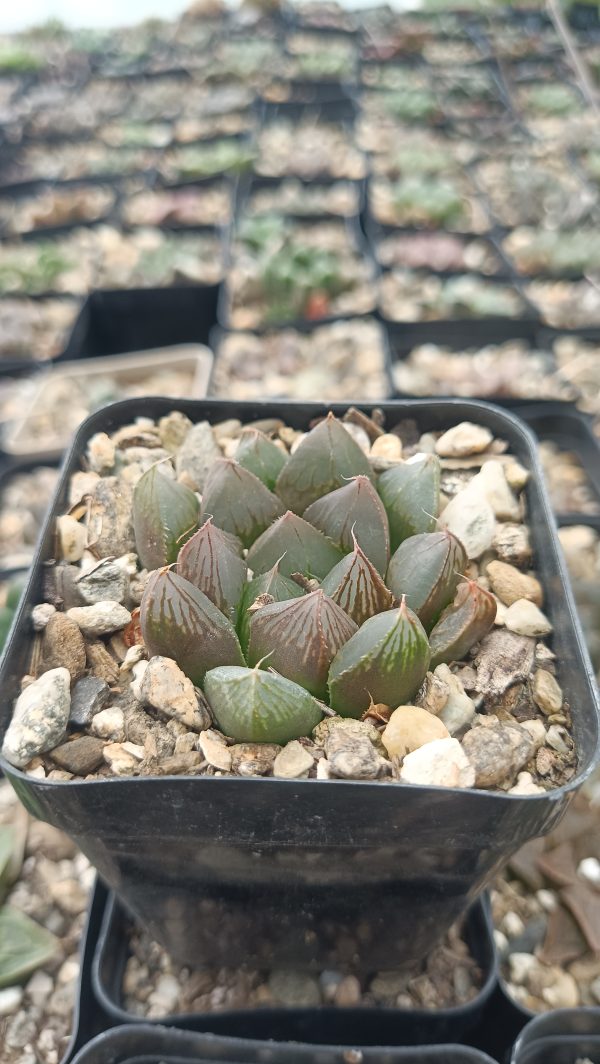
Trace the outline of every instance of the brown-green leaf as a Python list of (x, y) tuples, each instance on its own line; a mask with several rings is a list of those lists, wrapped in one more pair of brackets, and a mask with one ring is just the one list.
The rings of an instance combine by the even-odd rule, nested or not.
[(372, 703), (393, 706), (408, 704), (419, 688), (429, 667), (430, 653), (427, 636), (419, 620), (403, 601), (400, 607), (380, 614), (367, 620), (353, 637), (338, 652), (331, 665), (329, 676), (330, 706), (342, 716), (360, 717)]
[(392, 557), (387, 571), (387, 582), (397, 599), (406, 594), (407, 604), (418, 616), (427, 631), (435, 624), (441, 612), (453, 599), (461, 574), (467, 563), (466, 553), (460, 541), (449, 531), (424, 533), (410, 537), (402, 542)]
[(259, 609), (251, 619), (248, 663), (255, 666), (264, 658), (266, 667), (272, 667), (275, 671), (299, 684), (319, 699), (326, 695), (329, 666), (336, 653), (357, 630), (357, 624), (320, 589), (290, 601), (272, 603)]
[(227, 735), (241, 742), (277, 743), (284, 744), (296, 738), (309, 735), (322, 718), (322, 710), (316, 700), (303, 688), (284, 677), (268, 671), (235, 667), (223, 667), (214, 669), (206, 675), (205, 693), (218, 726)]
[(304, 513), (304, 519), (324, 533), (343, 550), (352, 551), (354, 546), (353, 532), (363, 551), (382, 576), (386, 572), (390, 551), (388, 519), (382, 502), (368, 477), (359, 475), (346, 484), (322, 497), (310, 505)]
[(379, 573), (355, 540), (354, 549), (351, 554), (345, 556), (330, 572), (322, 582), (322, 589), (360, 626), (370, 617), (392, 608), (394, 597), (390, 590), (386, 587)]
[(392, 551), (395, 551), (403, 540), (419, 533), (432, 531), (435, 527), (439, 508), (440, 478), (440, 463), (437, 456), (429, 454), (417, 454), (406, 461), (393, 467), (380, 475), (377, 487), (388, 516)]
[(479, 642), (490, 630), (495, 620), (497, 607), (494, 597), (472, 580), (465, 580), (459, 586), (453, 602), (444, 610), (430, 635), (430, 641), (432, 657), (431, 665), (434, 669), (438, 664), (461, 660), (475, 643)]
[(188, 488), (163, 473), (158, 465), (154, 465), (141, 476), (133, 491), (133, 523), (137, 552), (143, 567), (151, 570), (174, 562), (182, 545), (196, 528), (198, 523), (199, 503), (196, 495)]
[(271, 525), (282, 513), (282, 507), (278, 498), (268, 490), (259, 478), (232, 459), (221, 458), (214, 462), (206, 480), (202, 501), (202, 516), (212, 515), (215, 525), (239, 537), (244, 546), (249, 547), (263, 531)]
[(249, 427), (244, 429), (241, 434), (239, 443), (234, 456), (238, 463), (258, 477), (269, 490), (274, 490), (277, 479), (287, 460), (286, 453), (263, 433), (257, 429)]
[(238, 628), (242, 650), (246, 653), (250, 636), (250, 626), (252, 615), (251, 608), (256, 599), (261, 595), (268, 594), (274, 601), (279, 602), (300, 597), (305, 593), (294, 580), (280, 572), (279, 560), (273, 567), (265, 573), (259, 574), (245, 585), (241, 603), (239, 624)]
[(196, 686), (201, 686), (206, 671), (222, 664), (243, 664), (244, 660), (235, 630), (231, 623), (204, 593), (178, 574), (164, 567), (151, 575), (144, 590), (140, 610), (140, 621), (143, 638), (150, 655), (162, 655), (173, 659)]
[(302, 515), (311, 502), (343, 485), (348, 478), (363, 474), (370, 478), (372, 474), (368, 458), (340, 421), (331, 414), (308, 433), (288, 460), (277, 480), (276, 492), (290, 510)]
[(209, 518), (195, 534), (191, 537), (180, 551), (177, 566), (177, 573), (198, 588), (235, 624), (237, 620), (241, 597), (246, 584), (247, 574), (247, 565), (229, 546), (230, 536), (214, 525), (213, 519)]
[(298, 573), (322, 579), (342, 557), (342, 552), (323, 534), (294, 513), (288, 511), (256, 540), (249, 552), (247, 558), (248, 565), (254, 574), (266, 572), (279, 560), (281, 573), (288, 576)]

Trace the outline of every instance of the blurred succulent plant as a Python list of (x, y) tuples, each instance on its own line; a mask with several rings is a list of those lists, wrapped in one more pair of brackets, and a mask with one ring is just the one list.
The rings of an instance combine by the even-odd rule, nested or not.
[(196, 495), (154, 466), (141, 477), (134, 494), (134, 525), (138, 552), (144, 564), (152, 569), (141, 601), (140, 626), (148, 652), (173, 658), (198, 687), (202, 687), (218, 726), (238, 741), (283, 742), (309, 734), (327, 708), (343, 716), (361, 717), (373, 702), (394, 708), (414, 698), (430, 666), (459, 659), (490, 629), (495, 617), (495, 599), (474, 582), (460, 577), (468, 562), (464, 548), (450, 531), (434, 531), (439, 508), (440, 468), (437, 456), (419, 453), (407, 461), (397, 460), (377, 478), (369, 459), (342, 422), (330, 414), (303, 436), (291, 456), (256, 428), (243, 430), (234, 458), (217, 458), (207, 476), (201, 505)]

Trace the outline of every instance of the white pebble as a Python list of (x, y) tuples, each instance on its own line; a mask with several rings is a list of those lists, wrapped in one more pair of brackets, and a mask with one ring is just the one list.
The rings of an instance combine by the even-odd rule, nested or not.
[(18, 986), (12, 986), (0, 990), (0, 1016), (8, 1016), (17, 1010), (21, 1003), (23, 996), (23, 989)]
[(46, 626), (51, 617), (56, 611), (56, 607), (49, 603), (42, 603), (33, 607), (31, 615), (33, 627), (35, 631), (42, 631)]
[(536, 892), (536, 897), (543, 909), (547, 912), (552, 912), (557, 906), (557, 899), (555, 894), (550, 889), (542, 888)]
[(492, 433), (485, 427), (465, 421), (448, 430), (436, 441), (436, 452), (441, 457), (462, 457), (482, 452), (487, 449), (493, 439)]
[(492, 508), (487, 500), (479, 490), (470, 486), (458, 492), (441, 513), (438, 521), (440, 528), (446, 528), (461, 541), (470, 559), (478, 558), (491, 547), (496, 527), (496, 519)]
[(456, 738), (444, 738), (427, 743), (405, 756), (400, 773), (400, 779), (407, 783), (435, 786), (456, 787), (464, 788), (473, 786), (475, 782), (475, 771)]
[(583, 859), (579, 864), (577, 870), (577, 874), (595, 887), (600, 887), (600, 862), (597, 858), (589, 857)]
[(533, 637), (547, 636), (552, 630), (552, 626), (543, 612), (531, 601), (524, 599), (519, 599), (506, 610), (504, 620), (506, 628), (518, 635)]

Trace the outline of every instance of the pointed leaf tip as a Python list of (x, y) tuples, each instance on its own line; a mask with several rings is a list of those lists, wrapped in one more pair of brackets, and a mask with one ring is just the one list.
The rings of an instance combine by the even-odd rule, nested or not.
[(180, 549), (187, 538), (192, 535), (198, 524), (199, 502), (193, 491), (161, 472), (159, 465), (154, 465), (141, 476), (134, 489), (133, 496), (133, 523), (137, 552), (143, 567), (151, 570), (176, 561)]
[(385, 585), (377, 570), (354, 538), (354, 550), (341, 560), (322, 581), (322, 589), (360, 626), (369, 618), (377, 614), (392, 609), (394, 595)]
[(362, 474), (371, 479), (372, 474), (368, 458), (340, 421), (330, 414), (309, 432), (288, 460), (277, 479), (276, 492), (289, 509), (302, 515), (309, 505), (322, 496), (343, 485), (347, 478)]
[(231, 548), (230, 543), (234, 538), (215, 526), (210, 517), (195, 534), (188, 540), (179, 553), (177, 568), (178, 574), (198, 588), (235, 624), (237, 620), (240, 602), (246, 584), (247, 572), (246, 564)]
[(386, 571), (390, 552), (388, 518), (382, 502), (368, 477), (362, 474), (352, 478), (345, 484), (312, 503), (304, 513), (304, 519), (324, 533), (343, 550), (351, 552), (356, 541), (382, 576)]
[(288, 576), (298, 572), (321, 579), (342, 559), (342, 551), (337, 547), (322, 533), (291, 511), (288, 511), (258, 538), (249, 550), (247, 561), (249, 567), (255, 574), (265, 572), (279, 559), (281, 573)]
[(438, 664), (461, 660), (475, 644), (487, 634), (492, 627), (496, 616), (497, 606), (493, 595), (481, 587), (474, 580), (463, 580), (459, 585), (452, 603), (444, 610), (430, 635), (430, 641), (432, 657), (431, 664), (434, 669)]
[(210, 514), (218, 527), (238, 537), (245, 547), (250, 547), (257, 537), (275, 521), (283, 512), (283, 508), (278, 498), (266, 488), (260, 479), (233, 459), (219, 458), (213, 464), (206, 480), (202, 503), (203, 514)]
[(386, 577), (388, 585), (396, 597), (406, 594), (408, 605), (418, 616), (426, 630), (430, 630), (443, 610), (453, 599), (460, 577), (461, 570), (467, 565), (466, 552), (456, 537), (445, 531), (418, 534), (403, 541), (391, 558)]
[(392, 551), (396, 550), (402, 541), (413, 535), (434, 530), (439, 509), (440, 481), (440, 462), (437, 456), (429, 454), (418, 454), (382, 473), (379, 478), (377, 488), (388, 516)]

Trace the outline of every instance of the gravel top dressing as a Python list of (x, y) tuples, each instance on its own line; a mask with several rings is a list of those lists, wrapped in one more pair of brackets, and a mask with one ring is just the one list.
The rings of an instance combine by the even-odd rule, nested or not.
[(32, 610), (32, 655), (2, 750), (8, 762), (37, 777), (55, 779), (186, 774), (365, 780), (499, 790), (521, 795), (540, 793), (568, 782), (577, 767), (568, 709), (560, 685), (560, 668), (549, 644), (552, 631), (532, 559), (524, 490), (529, 474), (487, 428), (466, 421), (442, 433), (420, 435), (412, 420), (385, 426), (378, 410), (371, 418), (351, 408), (341, 421), (329, 415), (304, 434), (273, 418), (242, 427), (238, 420), (194, 425), (177, 410), (155, 422), (147, 418), (89, 440), (84, 468), (70, 479), (70, 510), (56, 521), (56, 561), (47, 566), (45, 599)]

